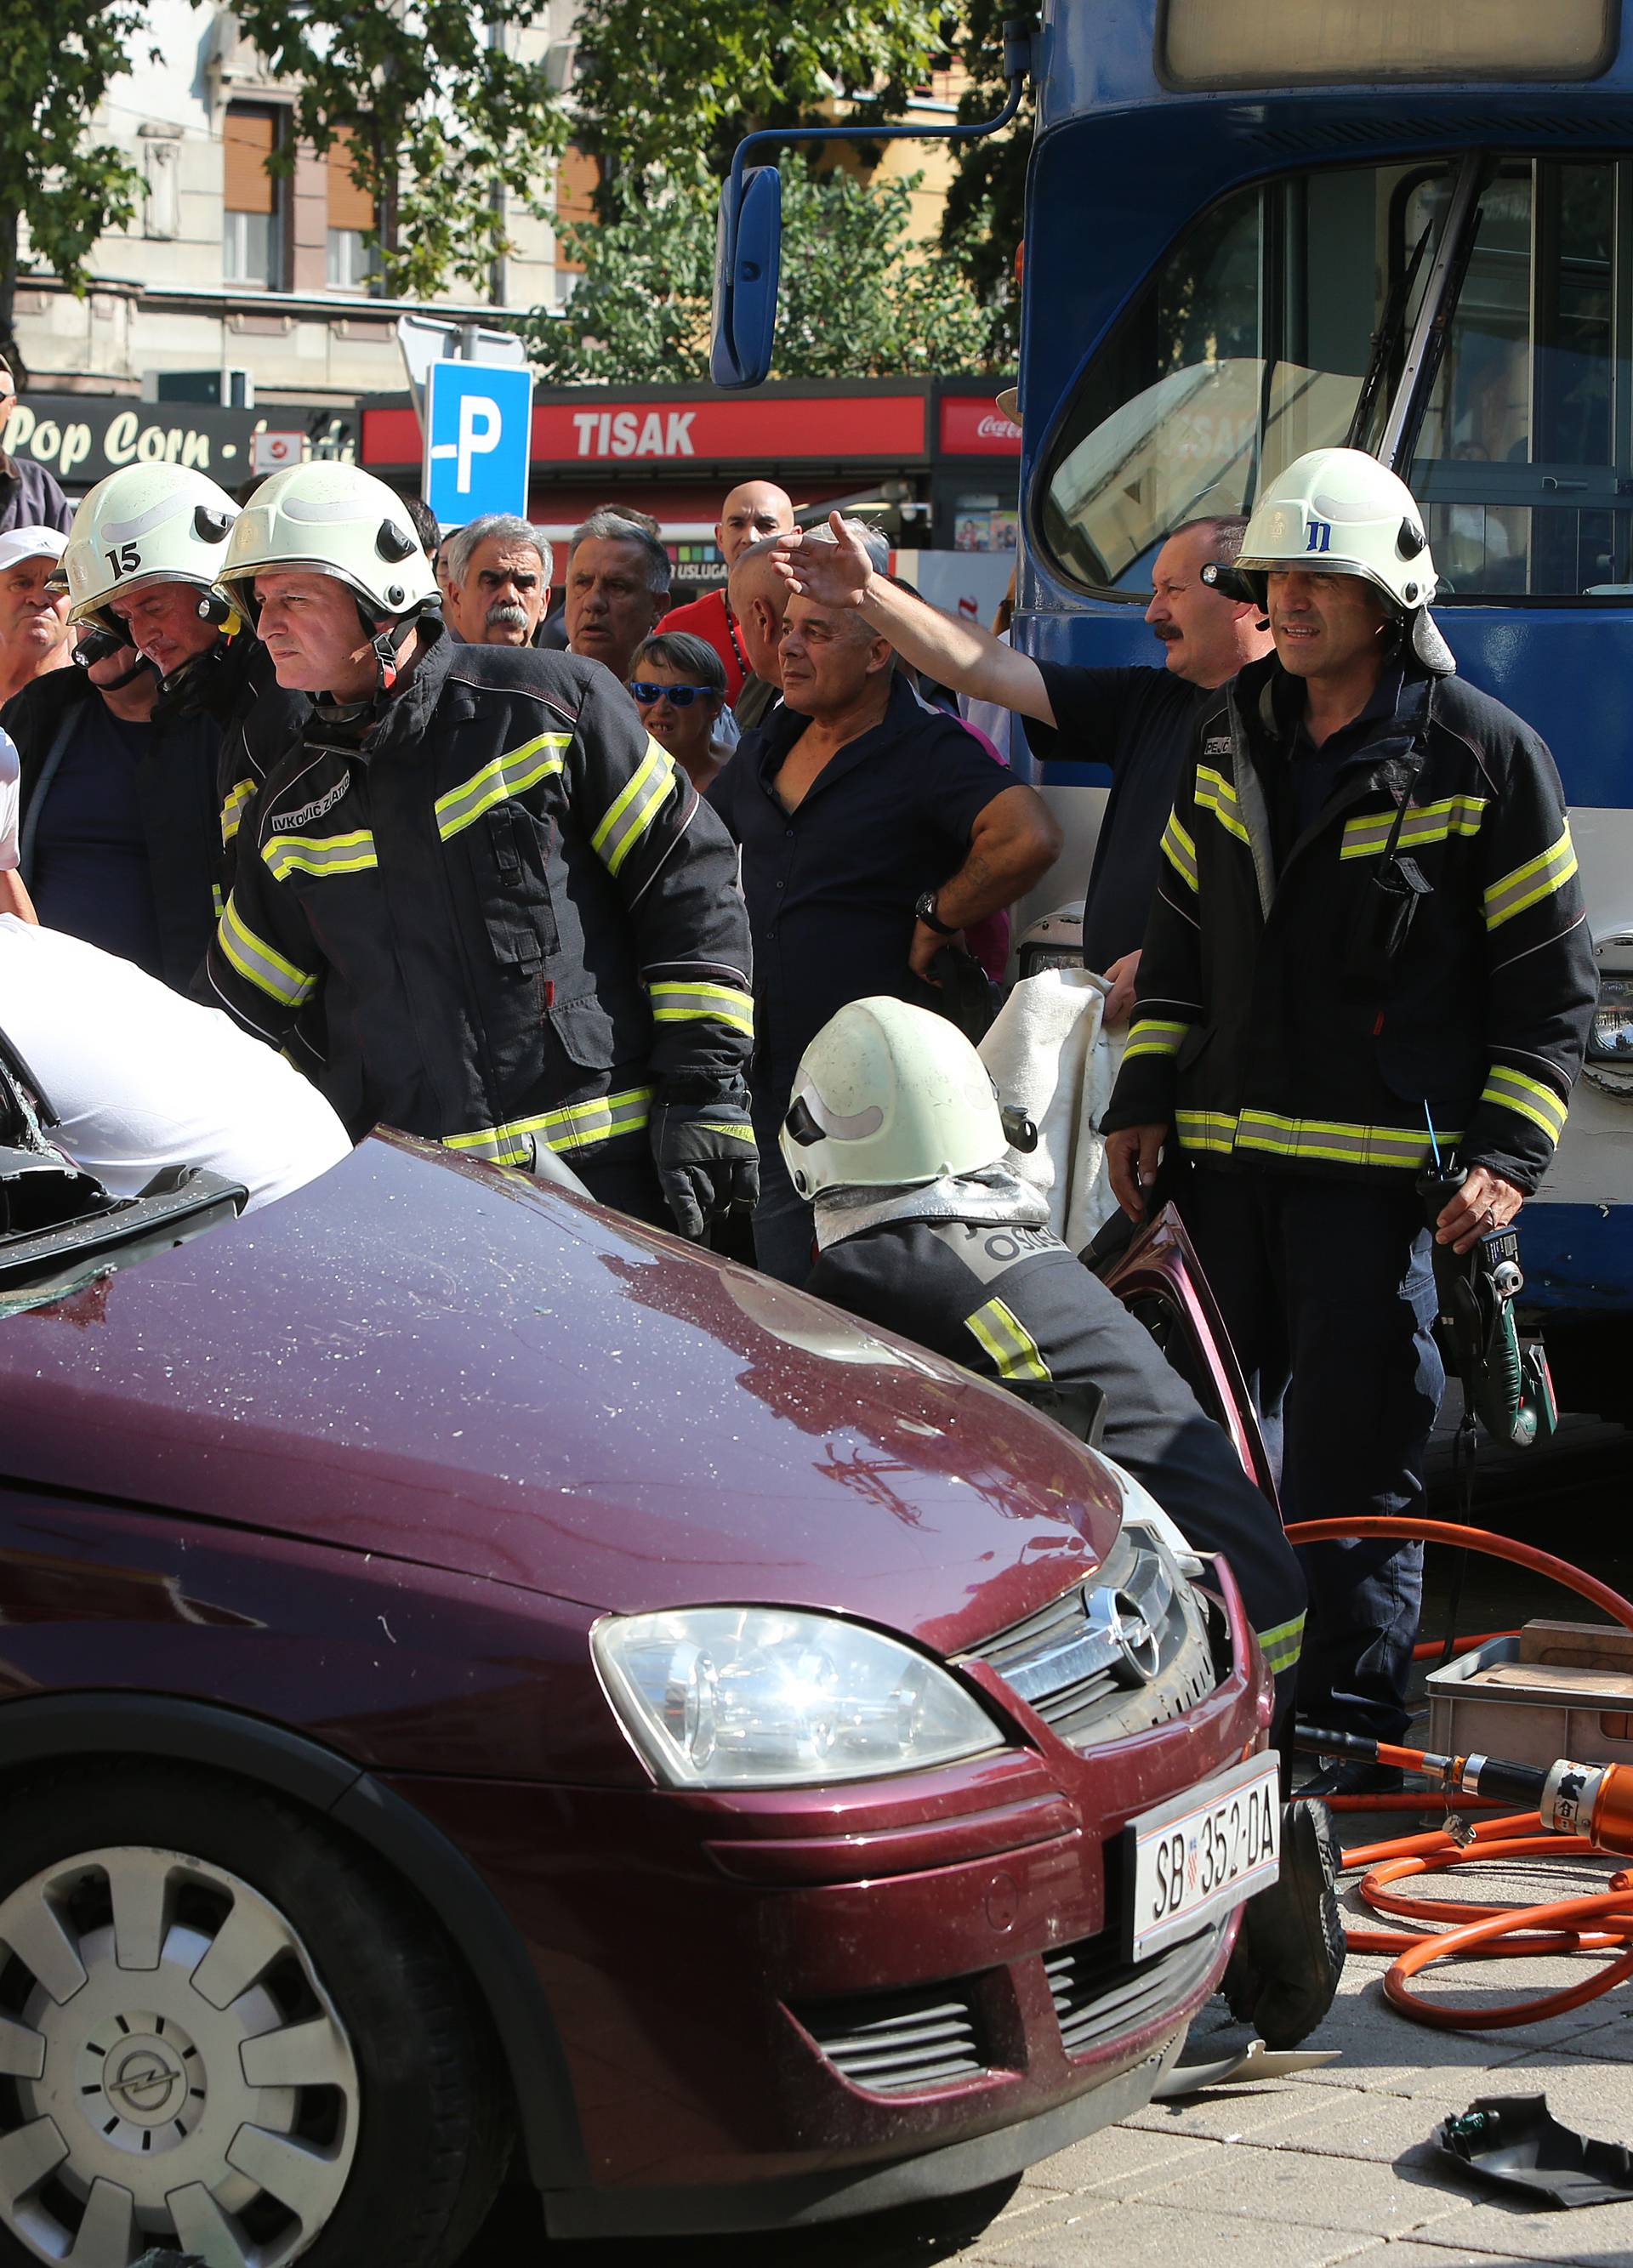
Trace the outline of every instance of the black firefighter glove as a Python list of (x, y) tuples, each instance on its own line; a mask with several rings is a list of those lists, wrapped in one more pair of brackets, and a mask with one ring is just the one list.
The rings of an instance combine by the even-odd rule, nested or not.
[(752, 1208), (759, 1194), (757, 1152), (745, 1097), (740, 1087), (735, 1094), (705, 1099), (675, 1100), (655, 1105), (651, 1118), (652, 1148), (661, 1189), (682, 1235), (701, 1241), (709, 1219), (735, 1205)]

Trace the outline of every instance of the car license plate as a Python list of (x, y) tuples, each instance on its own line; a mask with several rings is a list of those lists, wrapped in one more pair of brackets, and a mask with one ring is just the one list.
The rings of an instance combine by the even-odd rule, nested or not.
[(1275, 1880), (1279, 1868), (1281, 1816), (1278, 1758), (1269, 1754), (1255, 1756), (1128, 1822), (1133, 1848), (1130, 1957), (1139, 1959), (1193, 1933)]

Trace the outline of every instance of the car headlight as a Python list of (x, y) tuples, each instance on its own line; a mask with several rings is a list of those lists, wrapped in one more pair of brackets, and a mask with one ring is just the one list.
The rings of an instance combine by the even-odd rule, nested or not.
[(1633, 974), (1612, 974), (1602, 977), (1587, 1046), (1589, 1059), (1633, 1067)]
[(1001, 1745), (1002, 1736), (993, 1719), (944, 1668), (893, 1638), (824, 1614), (772, 1608), (718, 1606), (602, 1620), (591, 1633), (592, 1650), (609, 1699), (625, 1732), (658, 1778), (674, 1786), (707, 1788), (824, 1785), (921, 1769), (972, 1756)]

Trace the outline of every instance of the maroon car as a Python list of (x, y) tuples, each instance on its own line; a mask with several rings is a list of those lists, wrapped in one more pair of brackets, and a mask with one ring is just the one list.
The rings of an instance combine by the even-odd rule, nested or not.
[(121, 2268), (156, 2242), (254, 2268), (444, 2268), (468, 2243), (506, 2174), (535, 2188), (553, 2235), (775, 2228), (981, 2187), (1139, 2108), (1223, 1965), (1239, 1900), (1275, 1868), (1267, 1683), (1225, 1569), (1193, 1561), (1150, 1499), (1063, 1429), (948, 1364), (580, 1199), (401, 1138), (373, 1138), (321, 1182), (248, 1218), (204, 1174), (119, 1204), (41, 1151), (13, 1089), (0, 1108), (0, 2260)]

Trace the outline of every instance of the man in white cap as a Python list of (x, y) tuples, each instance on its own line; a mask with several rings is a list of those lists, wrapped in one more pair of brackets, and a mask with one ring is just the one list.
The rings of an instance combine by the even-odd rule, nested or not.
[(70, 664), (73, 641), (66, 593), (51, 582), (67, 539), (60, 530), (44, 526), (23, 526), (0, 534), (0, 705), (9, 701), (33, 680)]

